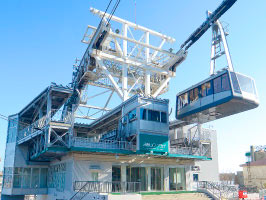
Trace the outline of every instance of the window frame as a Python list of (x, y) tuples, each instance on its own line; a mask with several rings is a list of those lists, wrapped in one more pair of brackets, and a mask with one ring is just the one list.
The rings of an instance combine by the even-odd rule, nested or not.
[[(160, 122), (163, 123), (167, 123), (168, 119), (167, 121), (167, 113), (162, 111), (160, 113)], [(161, 120), (163, 119), (162, 114), (165, 114), (165, 121)]]

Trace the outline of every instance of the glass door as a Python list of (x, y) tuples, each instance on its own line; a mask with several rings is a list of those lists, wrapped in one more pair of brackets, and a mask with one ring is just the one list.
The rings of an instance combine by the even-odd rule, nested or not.
[[(147, 184), (146, 173), (146, 169), (143, 167), (127, 167), (127, 182), (139, 182), (141, 184), (137, 185), (132, 185), (134, 183), (131, 183), (132, 186), (133, 188), (134, 186), (134, 190), (147, 191)], [(141, 188), (136, 188), (139, 187)]]
[(151, 168), (151, 190), (162, 190), (163, 186), (162, 168)]
[(170, 190), (185, 190), (186, 188), (185, 171), (185, 169), (183, 168), (169, 168), (169, 186)]
[(112, 192), (121, 192), (122, 187), (121, 186), (121, 167), (119, 166), (112, 166)]

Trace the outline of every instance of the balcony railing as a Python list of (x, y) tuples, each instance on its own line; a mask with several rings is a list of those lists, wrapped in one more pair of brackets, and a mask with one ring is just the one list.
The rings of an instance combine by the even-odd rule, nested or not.
[(59, 122), (69, 124), (71, 124), (72, 120), (72, 113), (64, 110), (52, 110), (50, 115), (51, 117), (51, 121), (54, 122)]
[(170, 153), (175, 154), (186, 155), (201, 156), (205, 156), (203, 152), (202, 152), (200, 148), (183, 147), (182, 147), (171, 147), (170, 149)]
[(108, 182), (90, 181), (75, 181), (73, 187), (74, 185), (74, 191), (78, 192), (87, 192), (106, 193), (133, 193), (140, 192), (141, 188), (141, 183), (139, 182), (121, 182), (117, 181), (113, 182)]
[(25, 128), (18, 132), (18, 140), (19, 140), (29, 135), (30, 135), (35, 132), (42, 129), (46, 124), (46, 120), (47, 118), (48, 117), (44, 116), (43, 117), (39, 119)]
[(71, 124), (72, 120), (72, 116), (71, 112), (67, 112), (63, 110), (51, 110), (49, 114), (44, 116), (31, 124), (18, 132), (18, 141), (36, 132), (41, 130), (46, 126), (49, 121), (54, 122), (59, 122), (69, 124)]
[(134, 150), (135, 148), (135, 146), (133, 144), (133, 143), (125, 141), (107, 140), (96, 142), (92, 141), (91, 138), (75, 137), (74, 137), (72, 141), (72, 146), (76, 147), (93, 148), (100, 149), (117, 150)]

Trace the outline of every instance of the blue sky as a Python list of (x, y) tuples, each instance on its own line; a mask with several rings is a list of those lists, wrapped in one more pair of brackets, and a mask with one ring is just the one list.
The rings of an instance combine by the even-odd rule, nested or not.
[[(39, 93), (52, 82), (56, 82), (65, 85), (71, 82), (72, 66), (76, 57), (81, 58), (86, 47), (80, 41), (88, 24), (97, 26), (100, 19), (88, 12), (91, 6), (104, 11), (109, 1), (105, 0), (44, 0), (24, 0), (0, 1), (0, 86), (1, 90), (0, 107), (0, 113), (6, 115), (17, 113)], [(258, 91), (260, 98), (260, 104), (259, 108), (210, 123), (205, 126), (212, 126), (217, 130), (218, 138), (219, 161), (220, 171), (232, 171), (240, 169), (239, 164), (245, 162), (245, 152), (249, 150), (250, 145), (261, 145), (266, 144), (265, 136), (266, 90), (266, 65), (264, 60), (266, 55), (266, 25), (265, 0), (238, 0), (236, 4), (223, 16), (221, 20), (229, 23), (229, 33), (228, 42), (235, 70), (244, 74), (252, 76), (256, 81)], [(134, 13), (134, 0), (122, 0), (115, 15), (137, 23), (176, 38), (176, 42), (173, 46), (173, 50), (178, 50), (181, 43), (202, 23), (206, 16), (206, 10), (214, 10), (222, 1), (206, 0), (202, 1), (194, 0), (179, 1), (173, 0), (164, 1), (154, 0), (136, 1), (136, 17)], [(178, 92), (198, 82), (207, 77), (209, 73), (211, 32), (209, 30), (195, 45), (190, 48), (187, 59), (177, 70), (177, 76), (170, 82), (170, 91), (162, 97), (168, 98), (173, 109), (175, 105), (175, 97)], [(3, 161), (7, 126), (6, 121), (0, 119), (0, 155)], [(0, 168), (4, 165), (2, 161)]]

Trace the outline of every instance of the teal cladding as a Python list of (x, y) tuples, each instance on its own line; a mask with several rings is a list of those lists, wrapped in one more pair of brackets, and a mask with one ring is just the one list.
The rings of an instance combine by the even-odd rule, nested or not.
[(142, 151), (147, 151), (152, 152), (150, 151), (157, 152), (169, 152), (169, 143), (168, 136), (163, 135), (159, 135), (151, 134), (140, 133), (139, 138), (139, 150)]

